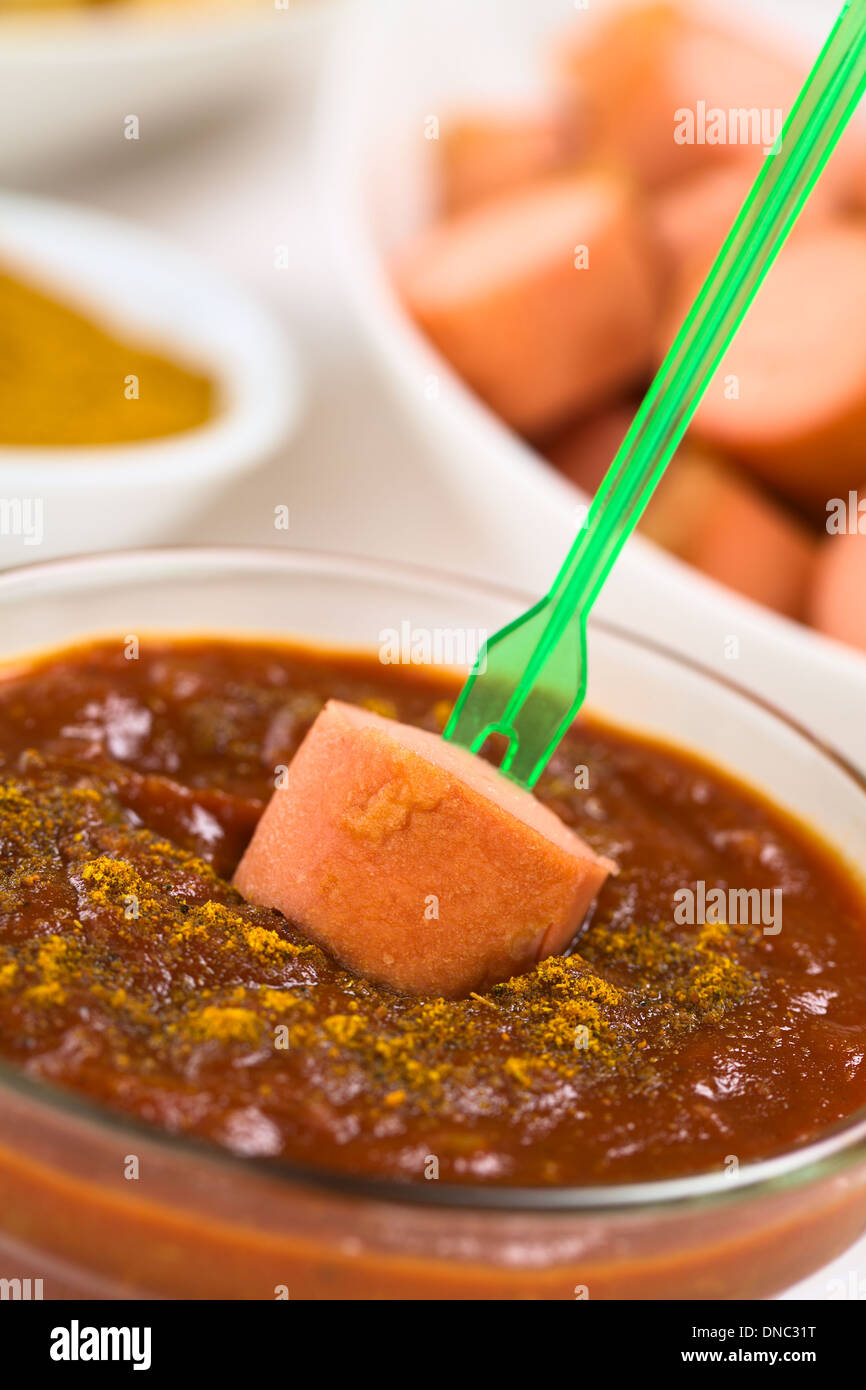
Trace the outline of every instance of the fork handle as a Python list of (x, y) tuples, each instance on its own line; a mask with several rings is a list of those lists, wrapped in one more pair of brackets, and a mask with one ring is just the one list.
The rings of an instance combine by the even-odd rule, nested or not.
[(578, 615), (584, 622), (619, 553), (646, 508), (715, 371), (866, 88), (866, 0), (848, 0), (828, 38), (707, 277), (690, 312), (666, 356), (592, 503), (587, 519), (549, 592), (555, 608), (520, 684), (524, 691), (531, 687), (566, 627)]

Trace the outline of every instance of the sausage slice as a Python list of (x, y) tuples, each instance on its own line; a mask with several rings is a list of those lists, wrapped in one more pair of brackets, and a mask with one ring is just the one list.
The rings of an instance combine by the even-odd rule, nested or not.
[(289, 767), (285, 785), (273, 794), (237, 871), (234, 884), (249, 902), (278, 909), (355, 972), (406, 992), (458, 997), (530, 968), (539, 959), (567, 947), (614, 864), (597, 855), (550, 810), (481, 759), (431, 734), (338, 701), (330, 701), (315, 721)]
[(396, 283), (411, 313), (445, 357), (490, 407), (515, 428), (533, 436), (564, 423), (570, 415), (592, 406), (639, 379), (649, 364), (656, 323), (657, 277), (641, 217), (625, 184), (614, 174), (601, 170), (554, 177), (441, 222), (419, 236), (396, 266)]

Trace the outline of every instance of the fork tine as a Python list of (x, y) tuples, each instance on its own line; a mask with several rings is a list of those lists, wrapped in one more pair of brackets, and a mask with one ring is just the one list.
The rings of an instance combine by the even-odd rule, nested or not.
[(443, 734), (444, 738), (477, 752), (490, 732), (497, 731), (509, 736), (503, 722), (518, 677), (535, 645), (521, 634), (532, 621), (549, 607), (549, 597), (545, 598), (490, 636), (482, 647), (472, 671), (462, 689)]
[(505, 717), (514, 735), (502, 764), (502, 770), (525, 786), (533, 787), (584, 701), (587, 674), (585, 624), (578, 615), (565, 629), (550, 654), (541, 681), (517, 692)]
[(489, 734), (495, 731), (509, 736), (503, 722), (514, 691), (512, 672), (520, 670), (519, 659), (524, 645), (519, 633), (532, 618), (535, 610), (530, 610), (492, 635), (482, 647), (473, 669), (462, 689), (443, 736), (477, 753)]
[(538, 688), (523, 679), (548, 623), (552, 604), (549, 596), (488, 639), (457, 702), (444, 736), (476, 753), (491, 733), (500, 733), (510, 744), (501, 766), (513, 779), (531, 787), (580, 702), (585, 678), (583, 625), (577, 621), (568, 625), (553, 650)]

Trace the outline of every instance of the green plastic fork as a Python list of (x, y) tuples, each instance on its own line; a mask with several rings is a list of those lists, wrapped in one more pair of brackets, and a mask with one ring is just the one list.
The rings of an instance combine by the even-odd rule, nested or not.
[(533, 786), (584, 701), (587, 682), (587, 618), (628, 536), (637, 524), (678, 445), (713, 374), (806, 201), (866, 87), (866, 0), (852, 0), (845, 5), (778, 138), (767, 158), (682, 327), (659, 370), (591, 505), (586, 521), (546, 597), (486, 641), (458, 699), (443, 736), (477, 753), (491, 734), (501, 734), (509, 743), (500, 769), (525, 787)]

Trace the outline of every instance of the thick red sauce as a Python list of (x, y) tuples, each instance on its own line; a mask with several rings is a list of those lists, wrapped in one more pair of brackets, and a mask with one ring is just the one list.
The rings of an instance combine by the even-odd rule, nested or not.
[[(0, 1055), (35, 1075), (173, 1132), (199, 1135), (242, 1154), (295, 1159), (348, 1172), (423, 1180), (434, 1164), (442, 1180), (515, 1184), (608, 1182), (715, 1170), (804, 1142), (866, 1103), (866, 905), (860, 891), (808, 835), (754, 795), (693, 759), (586, 722), (564, 740), (537, 794), (621, 869), (606, 885), (572, 953), (477, 997), (451, 1002), (401, 997), (347, 973), (278, 914), (245, 905), (228, 882), (275, 780), (327, 696), (363, 702), (429, 728), (441, 728), (454, 687), (439, 676), (280, 646), (207, 640), (143, 641), (138, 659), (128, 659), (120, 640), (52, 655), (0, 683)], [(761, 926), (677, 925), (674, 894), (700, 880), (709, 888), (782, 889), (782, 930), (767, 936)], [(587, 768), (589, 787), (574, 785), (577, 767)]]

